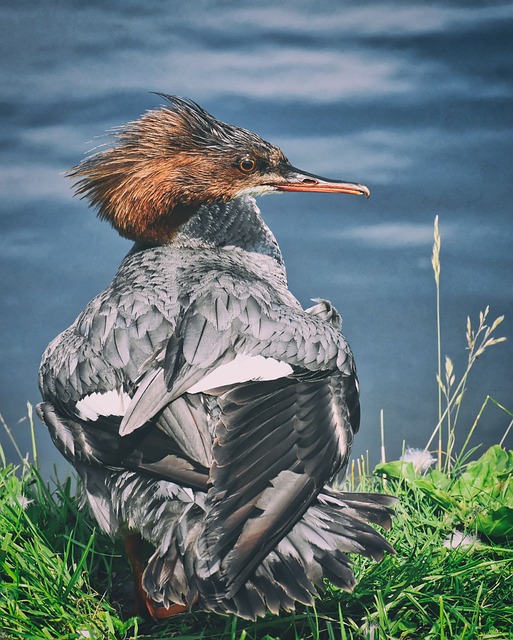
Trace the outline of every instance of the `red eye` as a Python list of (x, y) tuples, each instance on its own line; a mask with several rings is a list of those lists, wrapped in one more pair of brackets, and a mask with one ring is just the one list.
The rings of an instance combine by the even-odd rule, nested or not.
[(256, 164), (254, 160), (250, 158), (245, 158), (240, 161), (238, 166), (241, 171), (245, 173), (250, 173), (254, 171), (256, 167)]

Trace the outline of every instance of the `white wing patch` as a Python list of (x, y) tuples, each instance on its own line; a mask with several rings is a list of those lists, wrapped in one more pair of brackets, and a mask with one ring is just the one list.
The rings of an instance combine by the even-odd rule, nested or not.
[(288, 364), (284, 362), (262, 356), (255, 356), (238, 354), (235, 359), (228, 363), (218, 367), (196, 383), (187, 389), (187, 392), (192, 394), (202, 392), (206, 392), (221, 387), (250, 381), (269, 380), (273, 380), (290, 375), (293, 371), (292, 367)]
[(123, 389), (119, 388), (102, 393), (96, 392), (86, 396), (78, 401), (75, 407), (79, 417), (86, 420), (96, 421), (101, 416), (124, 416), (131, 399), (130, 397)]

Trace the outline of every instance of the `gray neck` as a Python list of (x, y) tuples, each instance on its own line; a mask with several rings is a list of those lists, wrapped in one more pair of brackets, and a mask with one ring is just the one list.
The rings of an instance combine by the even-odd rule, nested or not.
[(283, 259), (277, 241), (261, 216), (260, 211), (252, 197), (245, 196), (226, 203), (219, 203), (208, 205), (202, 205), (198, 210), (180, 229), (172, 244), (181, 247), (195, 246), (218, 247), (237, 247), (249, 252), (262, 254), (274, 258), (282, 267)]

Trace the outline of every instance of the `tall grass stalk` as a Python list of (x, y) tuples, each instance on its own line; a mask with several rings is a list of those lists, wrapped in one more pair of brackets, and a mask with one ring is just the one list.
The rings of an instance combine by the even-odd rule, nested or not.
[[(12, 433), (12, 431), (4, 419), (0, 412), (0, 422), (10, 441), (20, 461), (20, 462), (24, 463), (26, 459), (22, 454), (16, 441)], [(5, 453), (2, 447), (2, 459), (4, 462), (5, 467)]]
[[(440, 295), (441, 266), (440, 254), (441, 250), (441, 237), (439, 229), (439, 219), (436, 215), (434, 222), (434, 239), (432, 257), (432, 262), (436, 291), (437, 354), (438, 422), (425, 447), (426, 452), (429, 449), (435, 437), (438, 436), (437, 455), (437, 466), (439, 470), (449, 471), (452, 465), (456, 439), (456, 429), (462, 401), (467, 387), (468, 377), (477, 360), (490, 347), (505, 341), (506, 337), (496, 337), (494, 332), (504, 320), (504, 316), (499, 316), (488, 325), (489, 306), (480, 312), (478, 328), (474, 329), (470, 317), (467, 317), (466, 336), (468, 354), (466, 368), (456, 385), (456, 377), (452, 360), (449, 356), (445, 357), (444, 370), (442, 371), (441, 293)], [(474, 425), (471, 429), (459, 454), (463, 456), (467, 445), (481, 415), (479, 415)], [(446, 434), (446, 440), (444, 446), (444, 430)]]
[[(441, 329), (441, 307), (440, 282), (441, 262), (440, 264), (441, 238), (439, 232), (439, 219), (437, 214), (434, 223), (434, 240), (432, 256), (432, 266), (434, 275), (436, 290), (436, 313), (437, 335), (437, 379), (440, 380), (442, 375), (442, 358)], [(441, 469), (442, 463), (442, 429), (440, 428), (438, 432), (438, 468)], [(438, 417), (440, 426), (442, 422), (442, 389), (438, 384)]]

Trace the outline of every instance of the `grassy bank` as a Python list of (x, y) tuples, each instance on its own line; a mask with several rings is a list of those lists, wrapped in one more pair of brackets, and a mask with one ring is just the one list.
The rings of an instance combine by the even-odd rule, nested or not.
[[(169, 624), (156, 626), (134, 618), (124, 619), (119, 603), (123, 583), (130, 585), (129, 569), (120, 549), (96, 530), (92, 521), (78, 509), (71, 481), (48, 486), (40, 477), (35, 467), (28, 462), (17, 468), (4, 464), (0, 476), (0, 638), (147, 638), (294, 639), (407, 638), (444, 639), (513, 638), (513, 546), (502, 536), (491, 538), (480, 533), (475, 517), (445, 503), (436, 492), (442, 481), (436, 470), (426, 474), (416, 472), (413, 462), (382, 466), (397, 478), (365, 477), (359, 484), (362, 490), (382, 490), (400, 497), (393, 529), (387, 536), (396, 549), (396, 556), (387, 556), (380, 564), (361, 559), (354, 559), (358, 583), (353, 595), (329, 587), (314, 609), (298, 610), (295, 614), (269, 618), (256, 623), (196, 612), (178, 617)], [(445, 494), (449, 495), (457, 480), (446, 474)], [(422, 483), (429, 485), (432, 473), (437, 477), (430, 493)], [(464, 532), (470, 538), (461, 540), (454, 531)], [(513, 456), (511, 452), (509, 478), (513, 470)], [(513, 526), (513, 521), (506, 519), (502, 524)]]

